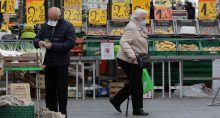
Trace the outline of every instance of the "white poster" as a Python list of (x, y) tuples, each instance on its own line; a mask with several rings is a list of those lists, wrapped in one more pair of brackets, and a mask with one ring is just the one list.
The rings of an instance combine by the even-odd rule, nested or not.
[(111, 60), (115, 58), (114, 51), (114, 43), (101, 43), (101, 59), (104, 60)]

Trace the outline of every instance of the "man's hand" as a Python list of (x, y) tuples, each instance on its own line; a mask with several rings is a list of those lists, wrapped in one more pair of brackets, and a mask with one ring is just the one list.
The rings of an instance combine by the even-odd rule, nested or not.
[(43, 41), (39, 41), (38, 45), (39, 45), (40, 48), (44, 48), (45, 44), (47, 43)]
[(43, 46), (47, 49), (51, 49), (52, 47), (52, 43), (47, 43)]

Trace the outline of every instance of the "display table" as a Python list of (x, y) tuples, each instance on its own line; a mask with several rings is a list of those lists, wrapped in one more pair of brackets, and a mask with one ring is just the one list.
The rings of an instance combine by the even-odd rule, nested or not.
[(41, 97), (40, 93), (39, 82), (38, 84), (39, 71), (41, 71), (45, 69), (41, 67), (26, 68), (24, 67), (22, 68), (3, 68), (6, 73), (5, 72), (6, 76), (6, 95), (8, 95), (8, 75), (9, 73), (7, 72), (12, 71), (36, 71), (36, 80), (35, 78), (36, 84), (35, 84), (37, 103), (37, 108), (38, 114), (39, 116), (40, 101), (40, 95)]

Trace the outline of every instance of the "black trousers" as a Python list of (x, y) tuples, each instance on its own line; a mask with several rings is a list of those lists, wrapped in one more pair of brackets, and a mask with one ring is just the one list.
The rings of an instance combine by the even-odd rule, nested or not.
[(67, 106), (68, 82), (68, 66), (65, 66), (61, 67), (46, 67), (45, 70), (45, 77), (46, 95), (46, 106), (49, 110), (53, 111), (58, 112), (58, 111), (62, 113), (62, 114), (66, 114), (67, 112), (66, 110)]
[[(142, 74), (142, 69), (136, 64), (133, 65), (133, 72), (132, 71), (132, 63), (129, 63), (120, 59), (117, 59), (119, 66), (122, 68), (129, 79), (133, 81), (129, 81), (127, 85), (118, 92), (113, 98), (113, 100), (118, 104), (122, 104), (131, 94), (132, 100), (133, 112), (139, 110), (143, 108), (143, 91)], [(130, 95), (129, 94), (129, 90), (130, 84), (131, 82)], [(133, 73), (133, 74), (132, 78), (131, 76), (131, 73)]]

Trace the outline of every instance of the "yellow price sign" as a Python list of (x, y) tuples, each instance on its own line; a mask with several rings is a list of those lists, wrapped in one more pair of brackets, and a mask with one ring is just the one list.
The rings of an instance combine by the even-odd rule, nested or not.
[(199, 4), (198, 9), (199, 13), (197, 14), (199, 14), (198, 18), (201, 19), (216, 19), (216, 0), (199, 0)]
[(64, 6), (73, 6), (78, 5), (82, 6), (82, 0), (64, 0)]
[(89, 24), (98, 25), (106, 25), (107, 23), (107, 11), (104, 9), (90, 9), (89, 12)]
[(172, 0), (154, 0), (154, 6), (157, 7), (172, 7)]
[(130, 8), (129, 4), (125, 3), (113, 3), (112, 6), (112, 14), (111, 15), (113, 20), (118, 19), (129, 19), (130, 13)]
[(43, 4), (39, 4), (39, 2), (34, 3), (33, 1), (32, 3), (28, 3), (26, 6), (26, 20), (28, 24), (41, 24), (45, 22), (45, 9)]
[(1, 13), (15, 13), (15, 0), (1, 0)]
[(151, 23), (150, 22), (150, 0), (140, 0), (142, 1), (138, 0), (132, 0), (132, 13), (138, 8), (140, 8), (146, 10), (148, 13), (148, 15), (146, 19), (147, 20), (147, 24)]
[(76, 9), (77, 8), (73, 9), (65, 9), (64, 12), (64, 18), (70, 22), (75, 26), (77, 27), (81, 27), (82, 25), (82, 8)]

